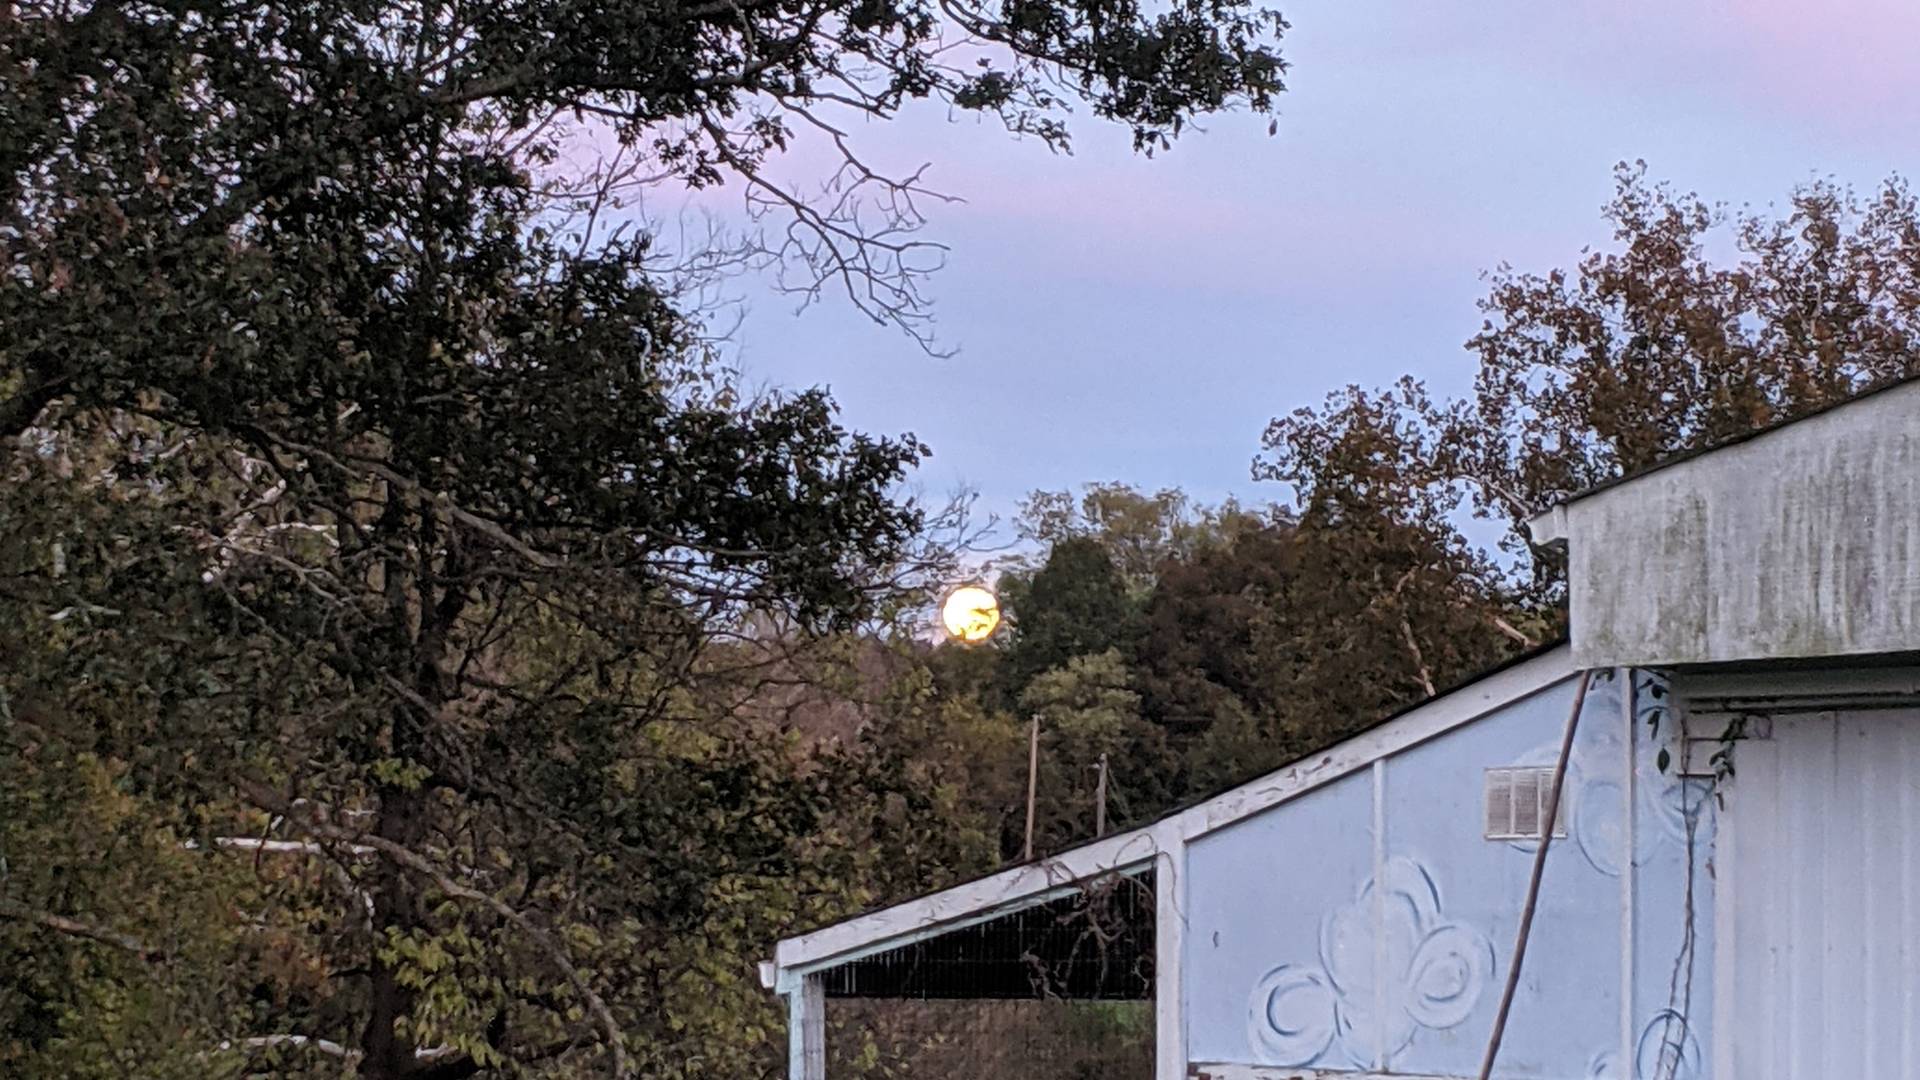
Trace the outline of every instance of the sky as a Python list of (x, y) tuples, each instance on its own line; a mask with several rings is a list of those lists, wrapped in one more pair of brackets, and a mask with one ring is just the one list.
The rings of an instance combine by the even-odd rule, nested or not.
[(1733, 205), (1779, 203), (1796, 183), (1826, 175), (1868, 190), (1894, 172), (1920, 177), (1920, 2), (1891, 0), (1692, 2), (1291, 0), (1282, 52), (1291, 66), (1273, 137), (1265, 117), (1217, 116), (1152, 160), (1132, 153), (1126, 133), (1078, 115), (1072, 157), (932, 109), (852, 132), (863, 152), (892, 167), (929, 165), (928, 182), (967, 201), (933, 208), (926, 235), (952, 248), (932, 287), (940, 339), (958, 355), (932, 359), (897, 330), (875, 325), (832, 296), (796, 316), (793, 301), (751, 286), (735, 356), (751, 381), (831, 388), (850, 427), (881, 433), (911, 432), (934, 449), (916, 483), (931, 498), (965, 486), (978, 492), (980, 511), (1004, 517), (1026, 491), (1108, 480), (1182, 488), (1200, 500), (1284, 498), (1284, 490), (1249, 478), (1266, 422), (1350, 383), (1377, 385), (1413, 372), (1441, 395), (1467, 390), (1474, 367), (1462, 344), (1479, 325), (1484, 272), (1505, 262), (1530, 271), (1569, 265), (1609, 237), (1599, 214), (1617, 161), (1645, 159), (1651, 176)]

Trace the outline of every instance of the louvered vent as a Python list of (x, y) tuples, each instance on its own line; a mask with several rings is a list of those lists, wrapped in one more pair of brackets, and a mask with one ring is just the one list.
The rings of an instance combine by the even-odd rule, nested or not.
[[(1535, 840), (1540, 839), (1553, 786), (1553, 769), (1549, 767), (1509, 767), (1487, 769), (1485, 775), (1485, 812), (1484, 835), (1488, 840)], [(1553, 835), (1560, 838), (1566, 835), (1565, 800), (1556, 816)]]

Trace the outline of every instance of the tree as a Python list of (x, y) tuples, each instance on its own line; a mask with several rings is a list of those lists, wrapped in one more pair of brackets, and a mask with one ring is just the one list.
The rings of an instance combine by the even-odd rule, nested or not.
[(1175, 745), (1183, 749), (1231, 716), (1263, 712), (1261, 659), (1255, 652), (1255, 629), (1264, 611), (1278, 599), (1294, 561), (1291, 525), (1276, 524), (1243, 533), (1230, 543), (1210, 545), (1186, 557), (1163, 563), (1142, 615), (1142, 631), (1134, 656), (1145, 714), (1168, 731)]
[(1514, 611), (1511, 596), (1490, 582), (1485, 564), (1451, 532), (1439, 532), (1380, 508), (1345, 507), (1336, 519), (1323, 518), (1311, 503), (1289, 537), (1285, 576), (1256, 616), (1250, 632), (1261, 708), (1252, 712), (1254, 743), (1233, 743), (1231, 729), (1210, 733), (1202, 755), (1227, 769), (1209, 776), (1196, 768), (1198, 787), (1213, 787), (1295, 759), (1347, 737), (1488, 668), (1530, 644), (1493, 629)]
[(1825, 180), (1797, 188), (1780, 211), (1729, 210), (1647, 180), (1644, 163), (1617, 167), (1615, 195), (1603, 212), (1613, 231), (1613, 249), (1589, 251), (1573, 269), (1528, 274), (1503, 266), (1491, 276), (1483, 329), (1466, 344), (1480, 362), (1472, 398), (1436, 404), (1411, 380), (1381, 395), (1350, 388), (1321, 406), (1275, 420), (1265, 436), (1268, 471), (1309, 493), (1365, 485), (1392, 486), (1396, 498), (1432, 522), (1464, 509), (1506, 521), (1513, 530), (1504, 545), (1530, 577), (1530, 604), (1552, 604), (1561, 572), (1552, 557), (1528, 551), (1520, 526), (1531, 514), (1569, 493), (1844, 399), (1878, 383), (1920, 372), (1920, 212), (1904, 180), (1891, 179), (1868, 199)]
[(1397, 517), (1391, 509), (1348, 498), (1338, 506), (1312, 502), (1296, 508), (1297, 517), (1241, 533), (1232, 541), (1165, 564), (1146, 608), (1134, 657), (1145, 715), (1164, 728), (1181, 759), (1177, 791), (1186, 798), (1202, 795), (1329, 745), (1502, 659), (1523, 642), (1484, 632), (1490, 621), (1511, 618), (1513, 601), (1489, 570), (1447, 532)]
[(1098, 765), (1105, 755), (1109, 766), (1107, 820), (1112, 828), (1125, 828), (1154, 818), (1169, 805), (1175, 763), (1168, 751), (1164, 732), (1140, 716), (1140, 697), (1131, 687), (1131, 676), (1122, 653), (1113, 650), (1076, 656), (1034, 678), (1020, 697), (1021, 710), (1041, 720), (1041, 747), (1034, 848), (1039, 852), (1056, 851), (1094, 836)]
[[(1646, 180), (1644, 163), (1616, 168), (1616, 193), (1605, 210), (1618, 251), (1588, 253), (1572, 273), (1523, 274), (1504, 268), (1492, 277), (1484, 328), (1467, 345), (1481, 360), (1473, 403), (1449, 410), (1447, 437), (1458, 441), (1482, 508), (1513, 516), (1565, 494), (1845, 399), (1876, 383), (1920, 372), (1920, 215), (1904, 180), (1892, 179), (1866, 200), (1831, 182), (1813, 182), (1791, 192), (1782, 213), (1734, 212)], [(1727, 266), (1709, 253), (1729, 243), (1740, 254)]]
[[(577, 1071), (595, 1050), (572, 1026), (597, 997), (650, 1075), (668, 1075), (692, 1002), (730, 1003), (740, 1024), (764, 1010), (748, 958), (711, 948), (731, 965), (686, 955), (705, 927), (762, 941), (777, 926), (861, 902), (888, 879), (833, 839), (858, 824), (837, 799), (861, 789), (845, 767), (794, 768), (782, 744), (734, 730), (699, 698), (717, 678), (662, 680), (591, 629), (562, 637), (547, 627), (562, 618), (532, 602), (509, 646), (462, 646), (464, 658), (506, 701), (469, 689), (433, 718), (432, 742), (407, 754), (383, 682), (363, 691), (332, 668), (341, 655), (310, 638), (293, 647), (204, 583), (192, 540), (151, 510), (72, 499), (10, 510), (10, 522), (38, 523), (41, 510), (71, 533), (11, 549), (7, 619), (36, 637), (8, 639), (5, 692), (6, 887), (0, 925), (22, 981), (7, 1006), (8, 1031), (33, 1032), (12, 1064), (21, 1075), (187, 1075), (249, 1066), (321, 1070), (367, 1060), (356, 1039), (387, 975), (411, 1001), (409, 1054), (423, 1071), (467, 1072), (497, 1063)], [(406, 844), (371, 831), (407, 795), (429, 801), (406, 824), (432, 831)], [(315, 586), (345, 592), (333, 566), (313, 561)], [(423, 906), (406, 923), (382, 913), (407, 896)], [(248, 559), (237, 557), (222, 579), (243, 589)], [(719, 1013), (706, 1011), (701, 1034), (720, 1030)], [(30, 482), (20, 496), (63, 490)], [(299, 548), (259, 552), (292, 562)], [(387, 859), (411, 876), (383, 877)], [(674, 659), (657, 646), (647, 661)]]
[(1042, 566), (1028, 580), (1012, 573), (1001, 579), (1000, 592), (1012, 621), (1002, 672), (1008, 704), (1016, 704), (1034, 678), (1073, 659), (1119, 648), (1130, 642), (1135, 630), (1135, 605), (1128, 588), (1103, 545), (1090, 537), (1074, 537), (1054, 545)]
[(1015, 626), (998, 672), (1021, 706), (1043, 687), (1088, 686), (1088, 664), (1101, 663), (1109, 687), (1123, 687), (1131, 703), (1125, 711), (1156, 732), (1151, 740), (1132, 740), (1114, 761), (1134, 785), (1130, 807), (1143, 817), (1332, 743), (1536, 641), (1541, 621), (1525, 615), (1497, 566), (1458, 538), (1444, 505), (1397, 464), (1432, 454), (1417, 429), (1394, 425), (1390, 401), (1364, 405), (1372, 422), (1343, 428), (1301, 428), (1290, 459), (1326, 465), (1331, 479), (1314, 487), (1297, 482), (1311, 478), (1270, 466), (1262, 475), (1295, 482), (1302, 497), (1291, 507), (1195, 506), (1177, 489), (1144, 494), (1122, 484), (1090, 484), (1083, 494), (1037, 492), (1025, 503), (1023, 534), (1051, 542), (1045, 560), (1030, 578), (1011, 573), (1002, 583)]
[[(101, 760), (143, 824), (120, 882), (195, 882), (163, 865), (181, 851), (259, 854), (246, 929), (279, 944), (279, 977), (231, 965), (190, 1021), (145, 1027), (218, 1044), (167, 1047), (210, 1069), (355, 1070), (369, 1078), (704, 1068), (663, 1050), (667, 963), (686, 938), (721, 926), (711, 896), (767, 873), (809, 889), (807, 837), (839, 828), (818, 777), (711, 726), (714, 682), (736, 674), (713, 640), (846, 629), (866, 622), (924, 568), (922, 512), (891, 494), (923, 448), (844, 431), (820, 392), (746, 399), (715, 364), (696, 289), (744, 262), (773, 261), (806, 294), (840, 287), (867, 313), (924, 333), (916, 181), (866, 170), (840, 132), (847, 116), (885, 117), (928, 97), (1062, 145), (1071, 98), (1132, 129), (1137, 146), (1164, 146), (1194, 115), (1238, 103), (1265, 110), (1280, 87), (1279, 18), (1231, 0), (1191, 0), (1151, 14), (1132, 4), (679, 4), (123, 4), (21, 4), (0, 22), (0, 325), (0, 434), (14, 447), (0, 519), (9, 536), (6, 751), (20, 759)], [(672, 252), (621, 214), (621, 203), (667, 180), (700, 187), (732, 181), (789, 219), (765, 241)], [(66, 889), (63, 874), (8, 874), (7, 927), (102, 949), (148, 925), (114, 888)], [(823, 199), (802, 199), (770, 177), (770, 161), (805, 129), (848, 155)], [(9, 769), (9, 783), (35, 783), (49, 837), (87, 813), (53, 772)], [(99, 986), (126, 995), (166, 993), (115, 968)], [(99, 1018), (98, 1007), (43, 996), (21, 1007)], [(7, 857), (79, 866), (85, 847)]]
[[(657, 266), (709, 272), (773, 258), (794, 290), (809, 296), (836, 289), (873, 317), (923, 332), (927, 315), (919, 289), (940, 248), (912, 237), (927, 190), (917, 174), (889, 177), (861, 160), (846, 132), (857, 120), (890, 118), (920, 99), (999, 119), (1009, 130), (1064, 149), (1071, 139), (1063, 118), (1077, 100), (1131, 131), (1137, 148), (1164, 148), (1199, 114), (1241, 104), (1267, 112), (1282, 88), (1281, 17), (1238, 0), (1188, 0), (1160, 9), (1069, 0), (856, 4), (846, 0), (655, 7), (533, 0), (364, 9), (289, 1), (241, 13), (213, 5), (29, 4), (7, 25), (7, 137), (0, 150), (11, 201), (40, 215), (31, 246), (41, 252), (31, 285), (67, 280), (66, 293), (119, 282), (108, 294), (127, 311), (161, 311), (129, 284), (184, 297), (222, 288), (219, 276), (173, 256), (188, 244), (223, 265), (220, 240), (229, 228), (299, 221), (309, 200), (354, 195), (376, 216), (433, 191), (433, 185), (379, 184), (390, 165), (442, 160), (503, 197), (579, 212), (592, 225), (666, 178), (700, 188), (736, 181), (757, 211), (787, 218), (747, 247), (653, 253)], [(800, 196), (769, 168), (783, 150), (811, 137), (844, 160), (818, 200)], [(0, 426), (13, 431), (82, 370), (42, 355)], [(201, 348), (206, 327), (189, 321), (168, 336)], [(148, 263), (88, 264), (114, 252), (146, 252)], [(568, 177), (567, 161), (593, 161), (582, 176)], [(646, 258), (644, 238), (624, 251), (632, 262)]]
[(1189, 557), (1205, 547), (1225, 542), (1239, 531), (1258, 527), (1263, 518), (1230, 499), (1216, 506), (1197, 504), (1177, 487), (1148, 493), (1125, 483), (1105, 482), (1084, 485), (1077, 499), (1071, 491), (1034, 490), (1022, 501), (1017, 527), (1022, 539), (1052, 547), (1078, 537), (1095, 540), (1105, 549), (1129, 587), (1139, 593), (1150, 588), (1165, 560)]

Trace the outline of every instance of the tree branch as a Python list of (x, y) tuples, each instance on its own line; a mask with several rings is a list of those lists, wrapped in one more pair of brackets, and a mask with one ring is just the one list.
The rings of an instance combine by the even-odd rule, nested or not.
[(518, 928), (543, 950), (584, 1001), (613, 1058), (614, 1080), (628, 1080), (633, 1075), (620, 1026), (602, 997), (594, 991), (567, 954), (565, 947), (519, 910), (483, 890), (460, 883), (441, 867), (405, 846), (377, 834), (343, 828), (313, 815), (307, 806), (297, 805), (260, 784), (243, 780), (239, 783), (247, 797), (263, 808), (286, 816), (288, 820), (317, 838), (364, 845), (381, 853), (396, 865), (430, 879), (445, 895), (483, 906)]
[(1528, 635), (1514, 627), (1505, 619), (1497, 614), (1490, 614), (1489, 617), (1496, 629), (1525, 648), (1531, 649), (1537, 646), (1538, 642)]
[(131, 935), (5, 900), (0, 900), (0, 917), (28, 923), (59, 933), (89, 940), (132, 953), (144, 960), (156, 962), (166, 958), (165, 952)]
[[(310, 1050), (338, 1058), (350, 1065), (358, 1062), (363, 1055), (361, 1051), (329, 1039), (294, 1033), (281, 1033), (247, 1037), (234, 1041), (222, 1041), (220, 1050), (242, 1049), (252, 1051), (289, 1047)], [(444, 1070), (466, 1067), (466, 1071), (459, 1075), (471, 1075), (478, 1067), (455, 1047), (441, 1046), (415, 1050), (414, 1058), (418, 1061), (428, 1063), (442, 1063), (434, 1075), (453, 1075)], [(457, 1056), (461, 1057), (459, 1061), (450, 1061)]]

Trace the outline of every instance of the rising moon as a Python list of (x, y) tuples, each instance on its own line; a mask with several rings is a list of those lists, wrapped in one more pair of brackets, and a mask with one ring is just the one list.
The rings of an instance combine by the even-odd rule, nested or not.
[(989, 638), (998, 626), (1001, 619), (997, 598), (992, 592), (978, 585), (967, 585), (954, 589), (944, 600), (941, 609), (941, 620), (946, 631), (954, 639), (967, 644), (976, 644)]

